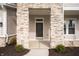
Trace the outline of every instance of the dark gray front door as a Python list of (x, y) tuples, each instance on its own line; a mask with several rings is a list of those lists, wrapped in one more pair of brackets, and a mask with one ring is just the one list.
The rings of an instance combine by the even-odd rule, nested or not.
[(36, 23), (36, 37), (43, 37), (43, 23)]

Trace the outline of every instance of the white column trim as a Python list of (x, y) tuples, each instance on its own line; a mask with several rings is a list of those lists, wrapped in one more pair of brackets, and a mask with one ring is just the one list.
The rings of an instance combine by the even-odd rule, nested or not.
[(3, 24), (3, 28), (4, 32), (3, 30), (5, 37), (7, 34), (7, 11), (5, 7), (3, 9), (4, 13), (4, 17)]

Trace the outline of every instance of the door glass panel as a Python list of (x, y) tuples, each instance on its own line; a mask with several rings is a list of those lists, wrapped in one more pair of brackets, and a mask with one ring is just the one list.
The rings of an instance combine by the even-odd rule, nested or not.
[(36, 23), (36, 37), (43, 37), (43, 23)]

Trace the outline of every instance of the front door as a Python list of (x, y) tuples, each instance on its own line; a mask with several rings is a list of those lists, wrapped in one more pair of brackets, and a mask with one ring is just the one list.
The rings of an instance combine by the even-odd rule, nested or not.
[(43, 37), (43, 23), (36, 23), (36, 37)]

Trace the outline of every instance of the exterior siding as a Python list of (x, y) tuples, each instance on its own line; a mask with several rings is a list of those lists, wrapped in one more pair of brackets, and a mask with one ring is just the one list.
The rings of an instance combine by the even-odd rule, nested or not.
[(17, 22), (16, 17), (16, 9), (11, 8), (7, 8), (7, 32), (8, 36), (12, 35), (16, 35), (16, 20)]
[[(0, 47), (5, 47), (7, 42), (8, 42), (8, 36), (11, 35), (16, 34), (16, 20), (13, 19), (14, 17), (16, 19), (15, 15), (16, 17), (16, 11), (14, 9), (8, 8), (3, 5), (4, 6), (0, 9), (1, 13), (0, 14), (3, 16), (0, 16), (1, 17), (2, 17), (0, 20), (3, 24), (2, 31), (0, 30), (1, 31), (0, 38)], [(15, 23), (14, 24), (14, 22), (15, 22)], [(12, 17), (13, 17), (13, 18), (12, 18)]]
[[(57, 46), (55, 45), (61, 44), (65, 45), (67, 47), (79, 47), (79, 35), (78, 37), (79, 33), (79, 25), (78, 27), (79, 23), (79, 15), (75, 16), (77, 15), (65, 15), (64, 17), (64, 12), (63, 8), (64, 10), (63, 6), (66, 7), (78, 7), (78, 5), (76, 6), (77, 5), (71, 6), (72, 5), (68, 6), (69, 5), (65, 6), (61, 3), (18, 3), (17, 6), (17, 13), (16, 12), (16, 10), (8, 7), (9, 8), (0, 9), (3, 13), (3, 35), (0, 35), (1, 36), (0, 39), (0, 43), (1, 41), (0, 45), (1, 47), (6, 45), (5, 43), (7, 42), (5, 38), (8, 33), (8, 36), (11, 35), (17, 34), (17, 44), (21, 44), (26, 48), (32, 48), (30, 47), (39, 48), (47, 48), (45, 45), (46, 43), (44, 44), (41, 43), (47, 42), (48, 45), (50, 46), (48, 48), (54, 48)], [(42, 18), (43, 17), (45, 18), (44, 29), (45, 29), (44, 32), (44, 36), (42, 41), (35, 40), (38, 38), (34, 37), (37, 35), (35, 34), (33, 34), (34, 36), (30, 36), (33, 31), (35, 32), (35, 26), (34, 22), (35, 24), (35, 22), (34, 18), (36, 17), (40, 17), (40, 16), (34, 15), (28, 15), (30, 14), (29, 7), (30, 9), (33, 8), (38, 9), (36, 8), (44, 9), (42, 8), (50, 9), (50, 14), (49, 16), (41, 15)], [(71, 37), (68, 38), (69, 37), (65, 37), (64, 32), (64, 19), (67, 18), (77, 18), (76, 25), (77, 23), (76, 28), (76, 33), (74, 39), (72, 36), (73, 39), (68, 39), (71, 38)], [(15, 19), (16, 19), (16, 14), (17, 14), (17, 22)], [(32, 27), (33, 25), (34, 25), (34, 27)], [(67, 10), (69, 10), (68, 8)], [(48, 22), (48, 26), (47, 24)], [(16, 26), (17, 24), (17, 28)], [(50, 20), (47, 20), (48, 19)], [(39, 46), (40, 44), (40, 47)]]

